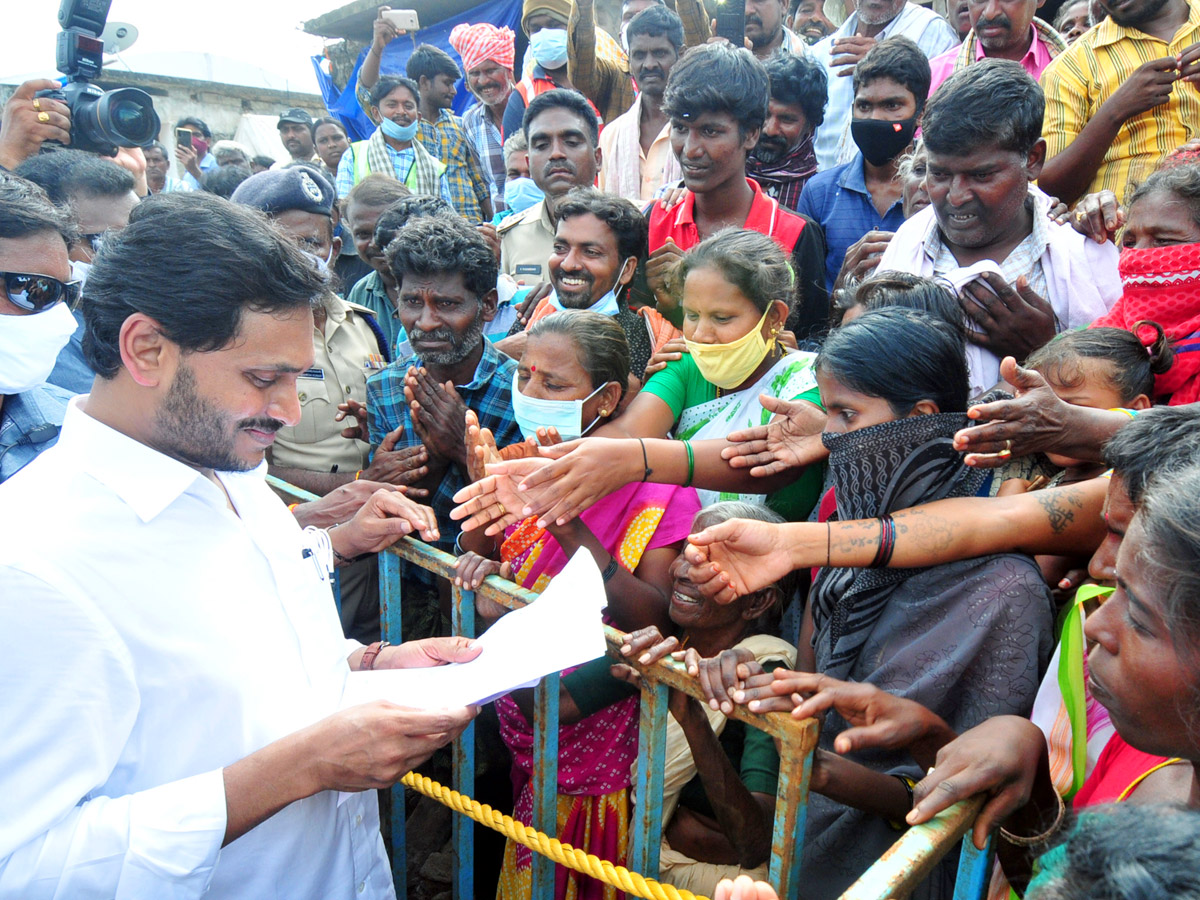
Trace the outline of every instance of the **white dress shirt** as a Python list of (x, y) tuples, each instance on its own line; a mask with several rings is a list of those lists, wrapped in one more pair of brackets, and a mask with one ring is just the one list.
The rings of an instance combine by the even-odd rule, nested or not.
[(335, 711), (348, 673), (347, 651), (329, 589), (305, 551), (303, 532), (263, 480), (264, 470), (219, 476), (238, 514), (232, 513), (221, 490), (200, 473), (102, 424), (82, 411), (83, 397), (72, 400), (57, 444), (0, 487), (0, 810), (0, 898), (256, 898), (391, 898), (394, 894), (373, 792), (354, 795), (340, 807), (332, 791), (296, 802), (222, 849), (227, 818), (221, 768)]
[[(826, 68), (828, 77), (828, 97), (824, 120), (816, 131), (814, 147), (820, 172), (850, 160), (858, 151), (850, 132), (850, 123), (854, 98), (853, 77), (840, 75), (832, 66), (833, 41), (853, 36), (858, 28), (858, 13), (852, 13), (837, 31), (811, 47), (811, 56)], [(960, 43), (957, 34), (946, 20), (932, 11), (907, 1), (898, 16), (886, 25), (875, 38), (877, 42), (900, 34), (913, 40), (927, 57), (937, 56)]]

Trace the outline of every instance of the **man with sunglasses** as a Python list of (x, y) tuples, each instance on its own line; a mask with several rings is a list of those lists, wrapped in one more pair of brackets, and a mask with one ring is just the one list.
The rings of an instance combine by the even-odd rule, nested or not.
[(43, 191), (23, 179), (0, 173), (0, 416), (0, 483), (13, 475), (56, 441), (71, 393), (44, 382), (76, 326), (68, 305), (78, 294), (78, 282), (71, 282), (67, 245), (75, 236), (68, 218), (50, 203)]
[[(82, 284), (106, 233), (120, 230), (128, 224), (130, 214), (139, 201), (133, 177), (128, 171), (95, 154), (68, 149), (29, 158), (14, 173), (42, 187), (51, 201), (70, 217), (79, 237), (69, 247), (71, 277)], [(84, 330), (82, 313), (73, 302), (71, 308), (77, 324), (69, 342), (63, 349), (47, 381), (72, 393), (86, 393), (91, 389), (94, 373), (84, 360), (82, 344)]]

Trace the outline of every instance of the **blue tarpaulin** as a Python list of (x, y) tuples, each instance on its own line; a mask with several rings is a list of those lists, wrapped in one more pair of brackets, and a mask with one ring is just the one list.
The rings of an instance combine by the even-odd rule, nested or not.
[[(461, 59), (449, 42), (449, 33), (459, 23), (489, 22), (499, 27), (508, 27), (519, 32), (522, 5), (521, 0), (490, 0), (460, 14), (424, 28), (412, 35), (405, 35), (391, 42), (384, 50), (381, 63), (381, 73), (403, 74), (408, 59), (415, 46), (424, 43), (431, 44), (445, 50), (461, 66)], [(355, 94), (359, 71), (367, 53), (368, 47), (360, 53), (352, 75), (346, 87), (339, 91), (332, 79), (322, 68), (323, 56), (313, 56), (312, 60), (323, 97), (330, 113), (344, 123), (351, 140), (366, 139), (374, 130), (375, 126), (359, 106)], [(468, 91), (464, 80), (460, 82), (453, 106), (454, 112), (460, 114), (476, 101)]]

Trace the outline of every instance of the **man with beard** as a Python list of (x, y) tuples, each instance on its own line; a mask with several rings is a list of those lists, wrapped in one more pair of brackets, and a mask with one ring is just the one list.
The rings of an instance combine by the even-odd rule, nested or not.
[(608, 124), (601, 135), (600, 143), (604, 164), (600, 171), (599, 185), (602, 190), (625, 198), (641, 206), (651, 201), (663, 185), (677, 182), (681, 177), (680, 165), (670, 150), (668, 117), (662, 108), (663, 96), (671, 69), (682, 51), (684, 35), (680, 17), (661, 4), (655, 4), (637, 14), (629, 23), (625, 33), (628, 49), (631, 74), (641, 90), (629, 110)]
[(984, 58), (1009, 59), (1018, 62), (1037, 81), (1046, 67), (1066, 48), (1066, 43), (1053, 27), (1034, 15), (1045, 0), (967, 0), (971, 28), (961, 47), (954, 48), (930, 60), (932, 94), (953, 72)]
[(794, 5), (789, 17), (788, 26), (809, 45), (813, 45), (834, 31), (836, 27), (825, 14), (823, 0), (802, 0)]
[[(415, 219), (400, 230), (385, 252), (398, 288), (400, 318), (414, 353), (367, 380), (368, 429), (371, 446), (377, 450), (386, 440), (397, 450), (419, 446), (426, 474), (415, 485), (430, 491), (432, 505), (442, 530), (432, 545), (451, 553), (459, 531), (450, 518), (454, 494), (469, 483), (465, 438), (465, 412), (474, 410), (482, 427), (490, 428), (500, 447), (523, 439), (512, 413), (511, 390), (517, 363), (497, 351), (484, 336), (484, 327), (496, 315), (498, 272), (494, 254), (478, 231), (458, 219), (443, 216)], [(448, 583), (417, 567), (407, 567), (404, 580), (403, 633), (409, 639), (447, 632), (449, 622), (439, 598), (439, 590), (448, 598)]]
[(814, 132), (823, 120), (827, 90), (827, 77), (823, 68), (812, 59), (791, 54), (777, 54), (765, 63), (770, 83), (768, 113), (757, 145), (747, 160), (746, 174), (759, 183), (765, 192), (789, 209), (796, 210), (804, 186), (817, 170), (813, 146)]
[(511, 30), (484, 22), (473, 24), (460, 23), (451, 30), (449, 41), (461, 58), (468, 89), (479, 102), (462, 116), (462, 128), (480, 161), (488, 181), (494, 211), (502, 211), (505, 207), (503, 200), (506, 170), (503, 149), (502, 121), (513, 85), (514, 45), (515, 36)]
[[(328, 580), (333, 561), (381, 550), (406, 533), (436, 534), (431, 512), (392, 490), (376, 491), (357, 514), (321, 535), (305, 533), (264, 481), (264, 455), (279, 428), (299, 420), (296, 377), (312, 364), (312, 304), (323, 286), (316, 267), (258, 213), (205, 194), (152, 196), (127, 228), (110, 239), (88, 278), (86, 354), (98, 377), (90, 395), (70, 400), (57, 444), (0, 486), (0, 594), (7, 599), (0, 609), (0, 725), (10, 737), (0, 749), (0, 892), (7, 896), (260, 898), (284, 884), (294, 898), (393, 898), (392, 874), (381, 837), (375, 789), (392, 784), (463, 729), (474, 709), (416, 711), (380, 701), (338, 710), (351, 670), (420, 666), (474, 657), (478, 651), (461, 639), (396, 646), (347, 642), (340, 631)], [(45, 654), (70, 644), (70, 663), (47, 668)]]
[(745, 0), (745, 35), (755, 56), (765, 63), (771, 57), (779, 51), (801, 55), (809, 54), (808, 44), (786, 25), (787, 0)]
[(852, 77), (856, 66), (876, 43), (892, 36), (904, 36), (913, 41), (928, 59), (938, 55), (959, 44), (958, 34), (946, 20), (932, 11), (905, 0), (861, 0), (857, 8), (835, 32), (812, 48), (812, 54), (826, 69), (829, 76), (828, 101), (824, 122), (817, 131), (815, 145), (819, 170), (823, 171), (850, 160), (857, 152), (849, 130), (855, 93)]
[[(992, 388), (1000, 380), (1000, 358), (1012, 355), (1019, 362), (1061, 330), (1083, 327), (1108, 310), (1122, 293), (1113, 242), (1100, 244), (1048, 218), (1049, 197), (1029, 189), (1042, 170), (1046, 143), (1041, 137), (1044, 102), (1041, 90), (1020, 65), (1012, 61), (986, 59), (952, 75), (927, 104), (921, 124), (927, 160), (926, 188), (932, 202), (898, 228), (880, 259), (878, 271), (897, 270), (962, 285), (960, 303), (974, 329), (968, 332), (967, 356), (972, 396)], [(966, 269), (981, 263), (987, 267), (981, 275)]]
[(601, 162), (601, 153), (598, 146), (599, 129), (592, 107), (582, 95), (574, 91), (555, 89), (538, 95), (530, 103), (524, 114), (523, 130), (527, 139), (529, 171), (533, 181), (544, 194), (544, 199), (521, 213), (506, 217), (498, 227), (501, 240), (500, 270), (522, 284), (531, 285), (548, 279), (547, 261), (553, 250), (556, 231), (556, 206), (572, 188), (594, 185)]
[(856, 67), (853, 77), (855, 92), (854, 117), (851, 122), (852, 137), (859, 151), (851, 161), (819, 173), (808, 182), (800, 198), (797, 210), (822, 225), (826, 238), (825, 279), (831, 293), (845, 276), (860, 278), (874, 266), (894, 231), (903, 223), (902, 186), (897, 176), (897, 161), (911, 143), (928, 95), (929, 65), (923, 53), (910, 40), (898, 36), (876, 44)]
[(1108, 188), (1123, 202), (1129, 189), (1146, 178), (1162, 158), (1193, 137), (1200, 114), (1200, 96), (1196, 84), (1200, 71), (1200, 4), (1187, 0), (1100, 0), (1099, 6), (1109, 16), (1076, 41), (1047, 68), (1041, 79), (1046, 96), (1045, 134), (1048, 158), (1038, 184), (1070, 204), (1085, 194)]
[[(625, 333), (630, 352), (630, 375), (640, 383), (655, 347), (652, 343), (644, 314), (660, 318), (651, 308), (635, 312), (628, 305), (628, 291), (647, 240), (645, 218), (629, 201), (603, 193), (593, 188), (574, 189), (559, 205), (557, 232), (549, 265), (552, 293), (540, 301), (530, 318), (529, 327), (542, 318), (560, 311), (589, 310), (613, 317)], [(668, 326), (672, 338), (680, 335), (672, 326)], [(657, 343), (663, 344), (670, 337), (662, 337)]]
[(320, 160), (316, 157), (312, 134), (313, 118), (307, 111), (299, 108), (292, 108), (281, 114), (277, 123), (280, 140), (289, 154), (292, 160), (308, 162), (315, 161), (319, 166)]

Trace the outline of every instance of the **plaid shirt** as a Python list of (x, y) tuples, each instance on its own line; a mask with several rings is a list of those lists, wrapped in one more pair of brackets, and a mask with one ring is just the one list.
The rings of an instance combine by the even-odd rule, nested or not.
[(506, 169), (503, 153), (503, 140), (500, 128), (490, 120), (485, 104), (479, 103), (467, 110), (462, 119), (462, 127), (468, 141), (471, 145), (482, 164), (482, 170), (488, 182), (491, 193), (494, 211), (499, 212), (505, 208), (503, 203)]
[[(448, 167), (442, 176), (442, 194), (460, 214), (474, 224), (483, 221), (482, 206), (485, 199), (490, 199), (490, 187), (486, 173), (464, 132), (463, 120), (442, 108), (437, 123), (431, 123), (422, 118), (419, 122), (417, 136), (427, 151)], [(361, 107), (370, 118), (370, 91), (358, 83), (355, 95)], [(339, 197), (344, 196), (339, 183)]]
[[(498, 446), (503, 447), (523, 439), (512, 413), (511, 390), (517, 363), (495, 349), (489, 341), (483, 340), (483, 354), (470, 384), (455, 386), (464, 403), (478, 415), (481, 426), (491, 429)], [(411, 411), (404, 398), (404, 377), (409, 367), (419, 367), (424, 364), (418, 356), (412, 356), (397, 362), (368, 379), (366, 387), (370, 442), (374, 449), (389, 432), (403, 425), (404, 429), (396, 445), (396, 450), (422, 443), (412, 424)], [(454, 506), (453, 496), (469, 483), (465, 471), (452, 464), (432, 494), (429, 502), (436, 514), (440, 535), (434, 546), (451, 554), (460, 529), (448, 515)]]

